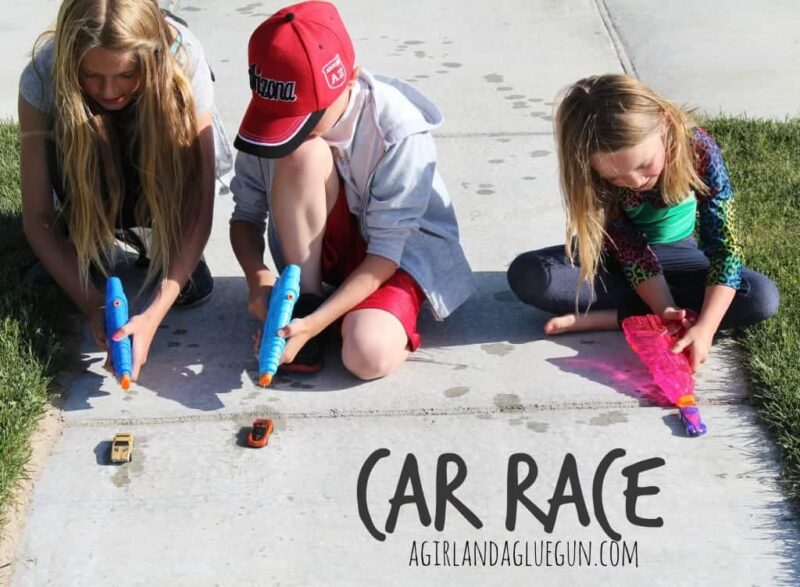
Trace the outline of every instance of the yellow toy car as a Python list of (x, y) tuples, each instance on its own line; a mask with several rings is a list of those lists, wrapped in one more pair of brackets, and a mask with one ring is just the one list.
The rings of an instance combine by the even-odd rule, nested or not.
[(131, 462), (134, 445), (134, 438), (132, 433), (123, 432), (116, 434), (112, 442), (111, 449), (111, 461), (115, 463)]

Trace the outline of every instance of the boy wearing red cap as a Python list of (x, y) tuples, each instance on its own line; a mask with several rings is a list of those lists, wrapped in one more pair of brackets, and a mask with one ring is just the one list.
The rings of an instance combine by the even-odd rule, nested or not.
[[(246, 276), (249, 292), (248, 311), (263, 321), (274, 276), (263, 262), (266, 230), (272, 256), (279, 269), (290, 263), (301, 265), (301, 293), (292, 322), (283, 330), (288, 339), (283, 358), (285, 370), (314, 371), (321, 367), (319, 333), (342, 317), (342, 359), (346, 368), (362, 379), (380, 378), (397, 368), (421, 343), (415, 323), (426, 299), (437, 319), (442, 320), (471, 295), (475, 281), (458, 239), (458, 226), (450, 199), (436, 168), (436, 153), (431, 131), (443, 121), (440, 111), (426, 98), (406, 83), (370, 74), (355, 65), (353, 45), (334, 5), (316, 0), (284, 8), (262, 23), (251, 36), (248, 53), (252, 98), (235, 141), (237, 149), (236, 175), (231, 185), (235, 203), (230, 230), (232, 246)], [(337, 288), (326, 300), (324, 283)]]

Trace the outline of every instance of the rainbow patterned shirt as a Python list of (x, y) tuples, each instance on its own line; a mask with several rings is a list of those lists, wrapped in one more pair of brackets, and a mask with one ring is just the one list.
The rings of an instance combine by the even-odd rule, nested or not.
[(718, 144), (703, 129), (695, 128), (693, 142), (698, 175), (709, 188), (706, 194), (690, 192), (685, 199), (674, 205), (666, 205), (658, 188), (646, 191), (636, 191), (624, 188), (619, 190), (618, 206), (606, 228), (607, 234), (605, 248), (618, 259), (623, 268), (627, 283), (634, 288), (653, 276), (663, 273), (661, 266), (650, 244), (675, 242), (693, 234), (698, 220), (697, 230), (700, 248), (711, 262), (706, 277), (706, 285), (724, 285), (737, 289), (741, 282), (742, 257), (735, 237), (733, 225), (733, 196), (728, 173)]

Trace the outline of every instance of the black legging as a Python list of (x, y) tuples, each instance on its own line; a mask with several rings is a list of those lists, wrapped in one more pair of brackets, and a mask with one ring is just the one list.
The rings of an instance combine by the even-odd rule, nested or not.
[[(525, 253), (516, 258), (509, 268), (507, 275), (510, 287), (523, 302), (548, 312), (560, 315), (574, 312), (576, 308), (576, 288), (579, 281), (579, 267), (570, 265), (566, 257), (564, 245), (559, 245)], [(678, 307), (700, 311), (705, 293), (705, 275), (710, 264), (708, 258), (698, 249), (694, 238), (687, 238), (674, 243), (650, 245), (662, 266), (665, 278)], [(779, 293), (774, 283), (764, 275), (744, 267), (741, 274), (742, 280), (734, 298), (720, 325), (721, 329), (744, 327), (757, 323), (776, 314), (779, 304)], [(605, 269), (601, 269), (595, 280), (594, 296), (590, 295), (589, 287), (583, 283), (578, 296), (578, 310), (584, 312), (592, 301), (591, 309), (616, 309), (619, 322), (628, 316), (651, 313), (650, 309), (626, 283), (621, 267), (615, 260), (606, 256)]]

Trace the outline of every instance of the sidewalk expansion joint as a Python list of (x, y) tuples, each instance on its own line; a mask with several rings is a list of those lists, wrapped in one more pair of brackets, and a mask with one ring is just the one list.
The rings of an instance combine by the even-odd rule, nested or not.
[[(601, 402), (549, 403), (543, 404), (531, 403), (497, 407), (414, 408), (389, 410), (373, 409), (333, 409), (311, 412), (291, 412), (270, 407), (220, 414), (210, 414), (164, 417), (145, 417), (93, 419), (72, 421), (65, 419), (65, 428), (85, 428), (119, 426), (160, 425), (233, 421), (270, 416), (283, 419), (385, 418), (402, 417), (481, 416), (506, 415), (517, 415), (572, 410), (580, 410), (585, 411), (607, 409), (675, 409), (671, 406), (660, 406), (653, 404), (634, 404), (622, 401)], [(698, 407), (713, 406), (751, 406), (747, 397), (731, 400), (711, 400), (700, 403)]]
[(475, 138), (519, 138), (545, 136), (553, 136), (553, 130), (549, 131), (517, 131), (501, 132), (485, 132), (473, 133), (467, 132), (461, 133), (457, 132), (451, 133), (434, 133), (435, 139), (452, 139)]
[(617, 30), (612, 16), (606, 4), (605, 0), (594, 0), (595, 5), (613, 46), (618, 59), (625, 73), (630, 76), (638, 78), (638, 73), (632, 61), (628, 55), (621, 38)]

